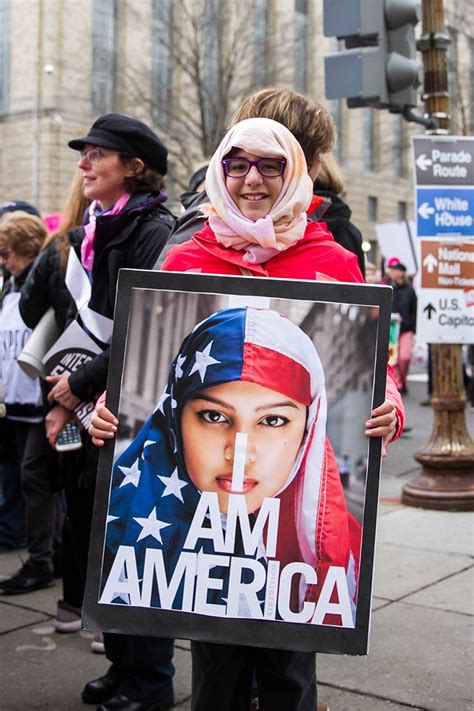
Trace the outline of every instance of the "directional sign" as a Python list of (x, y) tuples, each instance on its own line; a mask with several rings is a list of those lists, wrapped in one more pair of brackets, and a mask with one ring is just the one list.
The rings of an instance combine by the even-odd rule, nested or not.
[(416, 136), (413, 140), (414, 153), (415, 181), (418, 186), (424, 185), (433, 186), (438, 185), (447, 186), (458, 185), (462, 186), (469, 185), (474, 185), (474, 159), (473, 155), (474, 145), (474, 138), (463, 136), (446, 136), (420, 137)]
[(413, 138), (416, 218), (417, 224), (416, 233), (418, 237), (474, 237), (474, 137), (458, 136), (425, 136)]
[(417, 205), (417, 237), (446, 236), (474, 236), (474, 190), (461, 188), (438, 188), (434, 190), (430, 188), (418, 188), (416, 193)]
[(420, 339), (429, 343), (474, 343), (474, 242), (457, 242), (441, 240), (422, 240), (420, 244), (421, 288), (418, 299), (417, 334)]

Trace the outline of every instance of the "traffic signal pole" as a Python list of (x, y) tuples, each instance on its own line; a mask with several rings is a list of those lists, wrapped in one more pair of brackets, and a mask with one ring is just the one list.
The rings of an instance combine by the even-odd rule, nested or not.
[[(461, 511), (474, 509), (474, 444), (467, 430), (465, 416), (466, 399), (462, 373), (461, 345), (449, 344), (432, 344), (432, 382), (433, 388), (431, 403), (434, 413), (433, 431), (427, 444), (415, 454), (415, 458), (422, 466), (421, 474), (417, 479), (404, 485), (401, 503), (422, 508)], [(423, 54), (424, 74), (424, 98), (426, 114), (437, 121), (438, 128), (430, 130), (429, 134), (449, 134), (449, 94), (446, 50), (450, 40), (445, 28), (443, 0), (422, 0), (422, 36), (417, 45)]]

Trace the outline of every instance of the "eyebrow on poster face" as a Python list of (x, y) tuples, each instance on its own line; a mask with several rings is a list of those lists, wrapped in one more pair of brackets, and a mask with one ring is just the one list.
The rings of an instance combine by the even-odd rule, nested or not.
[[(230, 404), (224, 401), (206, 394), (202, 393), (191, 397), (190, 400), (194, 401), (199, 400), (203, 400), (219, 406), (224, 407), (234, 412), (236, 408)], [(287, 400), (289, 401), (284, 401), (264, 404), (257, 407), (254, 411), (259, 411), (274, 408), (291, 407), (297, 410), (299, 409), (298, 405), (294, 402)]]

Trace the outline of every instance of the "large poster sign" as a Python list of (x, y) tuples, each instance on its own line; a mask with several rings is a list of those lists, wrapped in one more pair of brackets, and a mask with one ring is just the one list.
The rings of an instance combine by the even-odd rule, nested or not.
[(107, 402), (120, 418), (119, 436), (101, 454), (84, 617), (86, 626), (129, 633), (186, 638), (293, 649), (362, 654), (367, 651), (381, 441), (364, 437), (364, 422), (384, 398), (391, 296), (390, 288), (123, 270), (119, 282)]

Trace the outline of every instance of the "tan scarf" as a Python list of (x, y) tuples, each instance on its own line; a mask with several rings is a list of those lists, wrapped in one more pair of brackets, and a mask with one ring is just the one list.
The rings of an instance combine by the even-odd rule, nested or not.
[[(229, 130), (211, 159), (206, 176), (206, 190), (211, 202), (200, 207), (206, 216), (219, 244), (247, 252), (243, 260), (253, 263), (265, 262), (277, 253), (287, 249), (303, 237), (307, 222), (306, 212), (312, 199), (312, 181), (308, 174), (304, 154), (298, 142), (286, 127), (274, 120), (262, 118), (252, 118), (240, 122)], [(259, 156), (285, 158), (287, 162), (281, 191), (267, 216), (253, 221), (242, 214), (232, 199), (228, 191), (221, 161), (234, 148), (240, 148), (245, 151)]]

